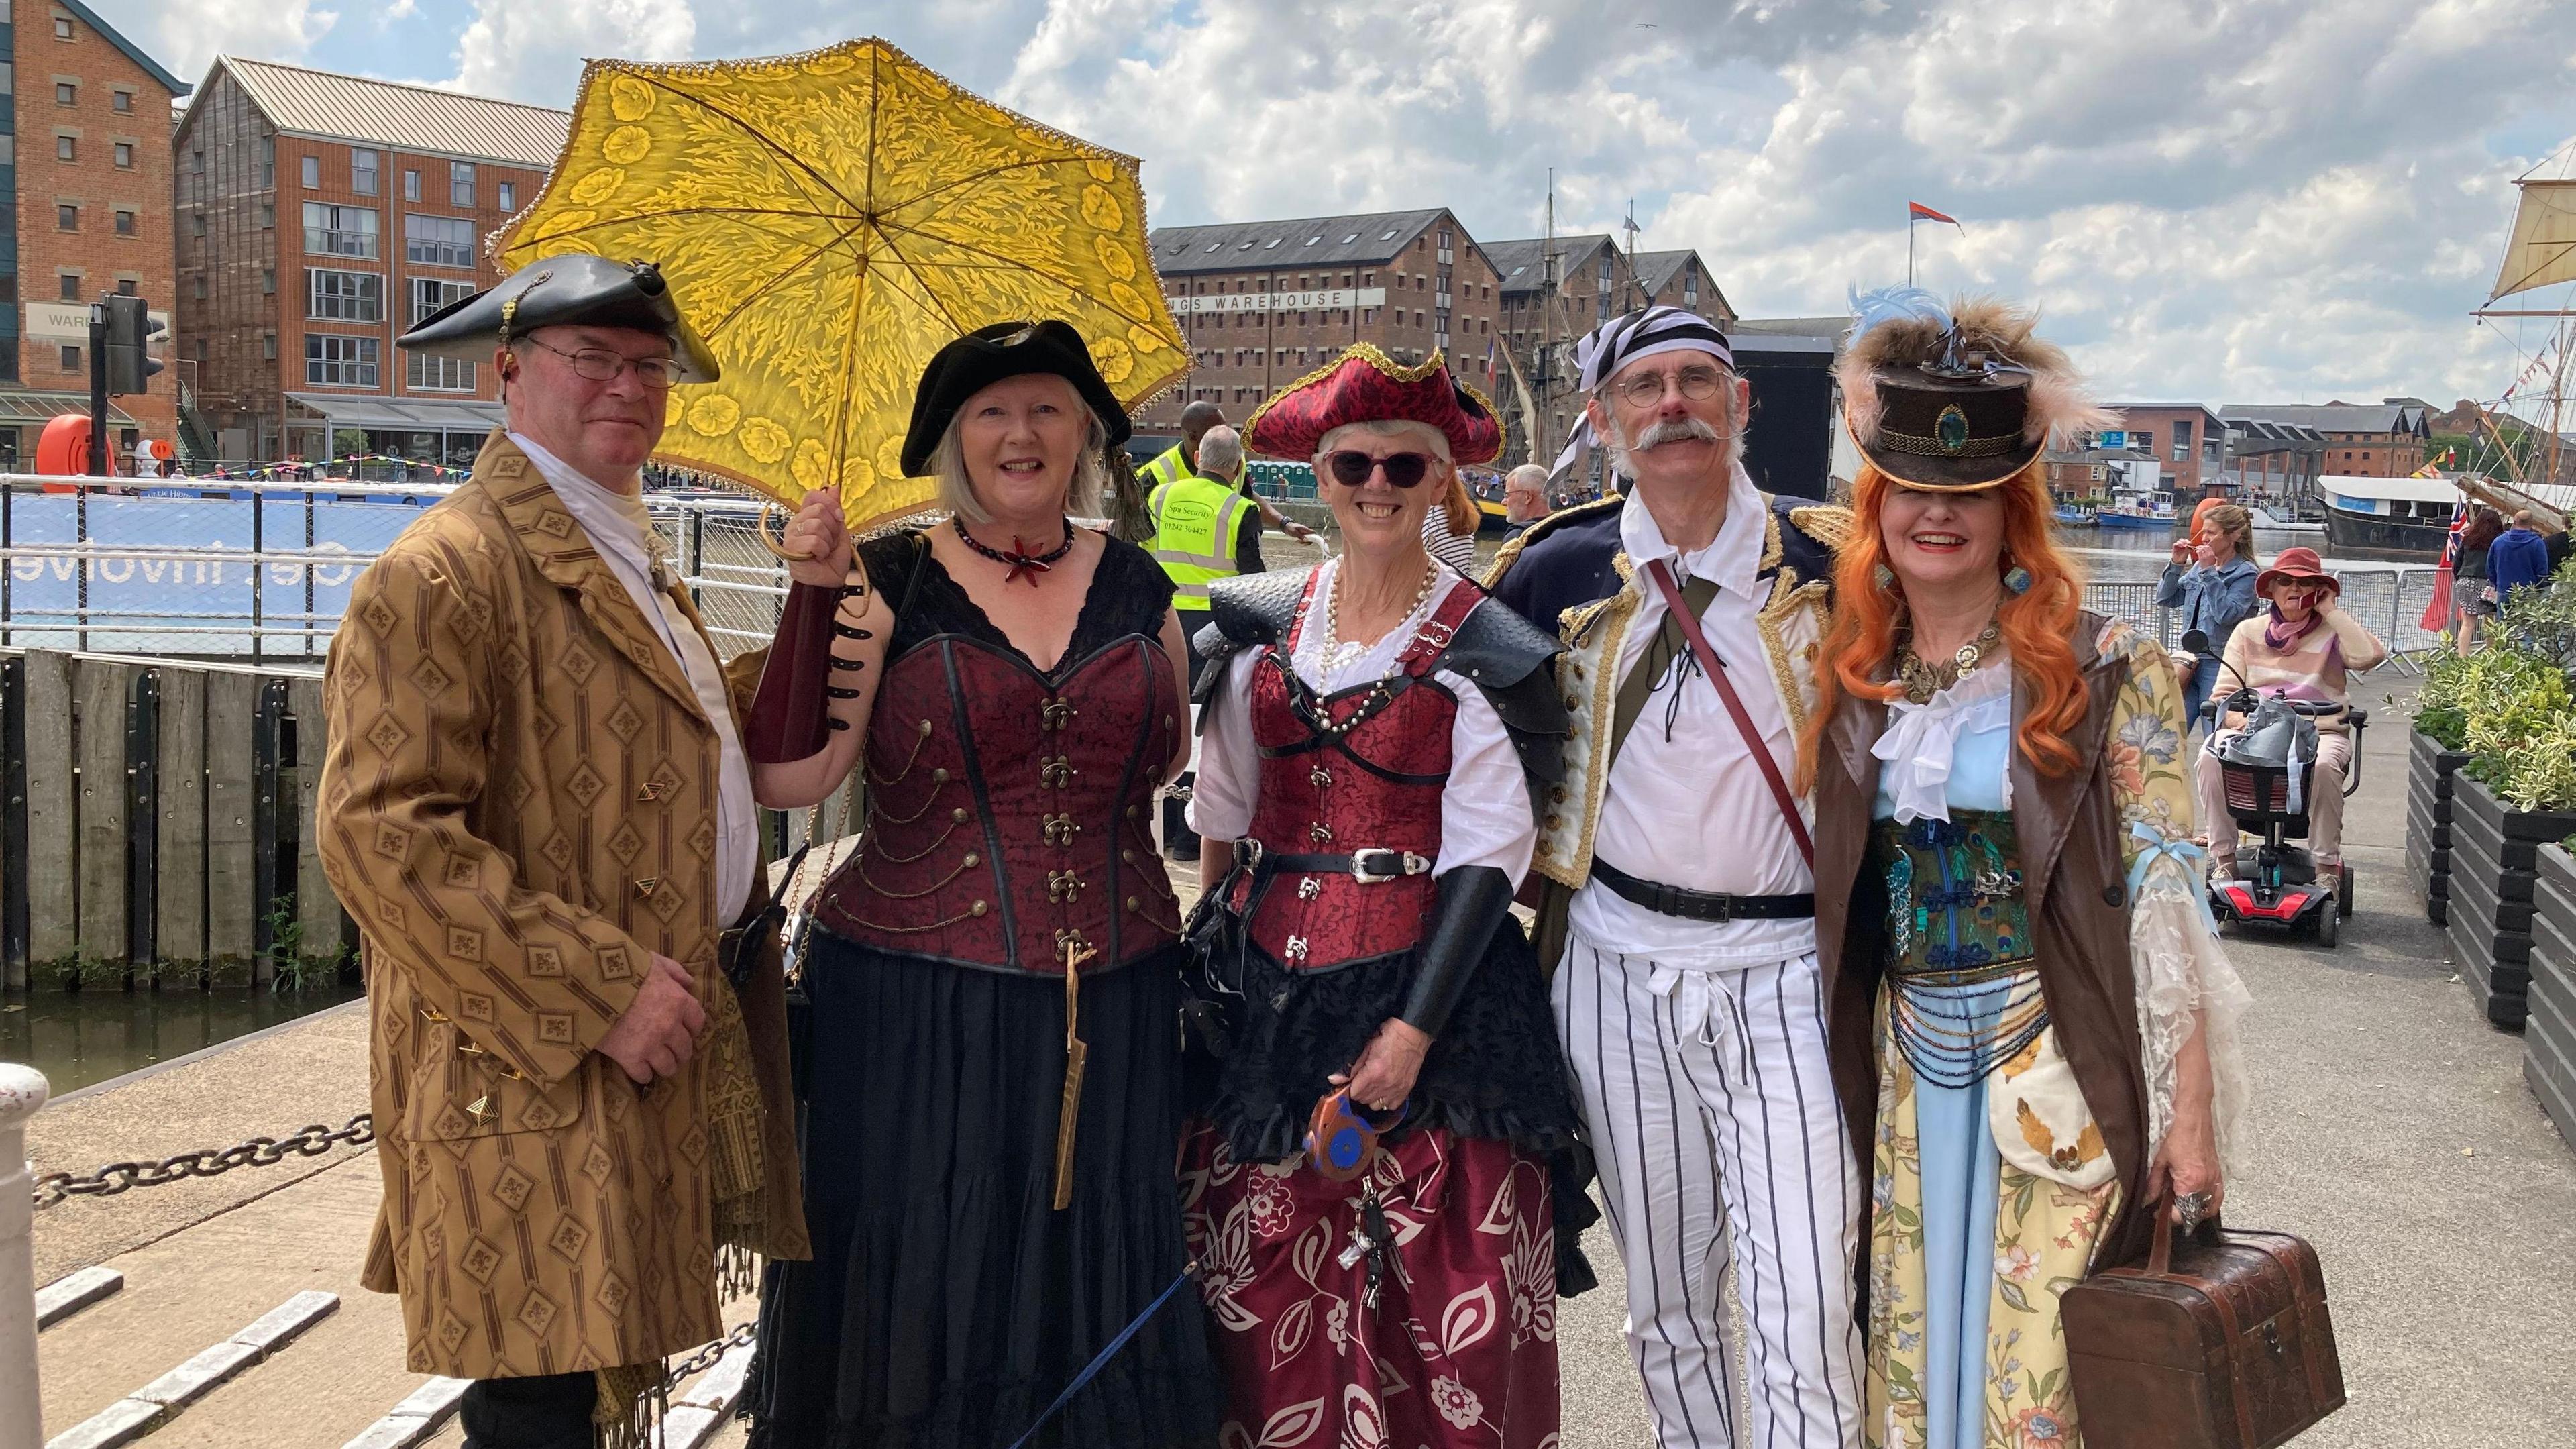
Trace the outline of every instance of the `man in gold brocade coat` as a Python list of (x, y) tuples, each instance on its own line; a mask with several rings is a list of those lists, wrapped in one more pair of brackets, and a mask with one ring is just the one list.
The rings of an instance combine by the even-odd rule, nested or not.
[(316, 825), (327, 873), (361, 931), (373, 1020), (372, 1101), (385, 1194), (363, 1281), (402, 1295), (410, 1369), (473, 1379), (461, 1408), (468, 1443), (486, 1449), (573, 1449), (634, 1443), (650, 1421), (666, 1358), (720, 1336), (719, 1263), (744, 1274), (749, 1253), (804, 1257), (775, 930), (731, 931), (765, 902), (756, 819), (735, 722), (762, 661), (747, 657), (729, 679), (644, 514), (636, 472), (660, 437), (672, 383), (712, 380), (717, 368), (652, 267), (575, 254), (546, 259), (422, 322), (403, 346), (494, 362), (510, 424), (481, 450), (469, 482), (410, 526), (360, 578), (328, 662), (329, 743)]

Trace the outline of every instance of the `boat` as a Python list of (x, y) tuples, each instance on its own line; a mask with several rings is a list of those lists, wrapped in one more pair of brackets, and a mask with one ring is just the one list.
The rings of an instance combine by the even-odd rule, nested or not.
[(1505, 505), (1499, 500), (1486, 498), (1479, 495), (1476, 500), (1479, 515), (1478, 530), (1480, 534), (1498, 535), (1506, 532), (1509, 526), (1509, 519)]
[(2335, 556), (2367, 555), (2437, 559), (2447, 540), (2450, 524), (2459, 507), (2463, 491), (2452, 481), (2438, 477), (2392, 478), (2330, 475), (2318, 478), (2317, 486), (2326, 508), (2325, 532)]
[[(2458, 488), (2464, 495), (2508, 514), (2528, 510), (2546, 528), (2576, 519), (2576, 487), (2569, 487), (2570, 455), (2576, 439), (2562, 429), (2572, 361), (2576, 359), (2576, 298), (2566, 286), (2576, 282), (2576, 246), (2570, 246), (2569, 218), (2576, 213), (2576, 144), (2569, 144), (2513, 180), (2520, 197), (2488, 303), (2471, 312), (2482, 324), (2505, 319), (2546, 320), (2549, 330), (2533, 345), (2515, 344), (2528, 360), (2493, 405), (2475, 407), (2477, 436)], [(2495, 303), (2546, 288), (2559, 288), (2556, 306), (2498, 308)], [(2539, 172), (2556, 162), (2557, 176), (2542, 178)]]
[(2171, 532), (2179, 521), (2169, 502), (2160, 507), (2141, 501), (2099, 509), (2093, 519), (2094, 525), (2103, 529)]
[(2088, 505), (2072, 503), (2060, 503), (2054, 510), (2055, 521), (2063, 526), (2076, 527), (2092, 526), (2096, 521), (2097, 508)]
[(2322, 534), (2327, 531), (2325, 522), (2319, 518), (2315, 520), (2277, 514), (2267, 507), (2249, 506), (2248, 510), (2255, 530), (2282, 533)]

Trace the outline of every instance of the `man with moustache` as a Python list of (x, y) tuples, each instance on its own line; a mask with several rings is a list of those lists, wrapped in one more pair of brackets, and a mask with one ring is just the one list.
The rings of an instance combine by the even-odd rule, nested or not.
[(1577, 346), (1587, 413), (1555, 471), (1568, 476), (1597, 437), (1631, 491), (1553, 515), (1503, 547), (1486, 579), (1496, 596), (1566, 643), (1557, 679), (1575, 724), (1541, 821), (1533, 875), (1546, 878), (1537, 927), (1562, 1041), (1577, 1078), (1612, 1229), (1628, 1270), (1629, 1334), (1664, 1449), (1714, 1449), (1735, 1444), (1734, 1358), (1720, 1292), (1728, 1244), (1750, 1333), (1747, 1380), (1752, 1443), (1806, 1449), (1858, 1449), (1862, 1411), (1854, 1306), (1858, 1178), (1840, 1122), (1826, 1054), (1813, 924), (1812, 848), (1802, 805), (1789, 791), (1830, 598), (1831, 551), (1849, 525), (1847, 511), (1764, 496), (1741, 465), (1749, 392), (1722, 333), (1694, 314), (1660, 305), (1609, 320)]
[(750, 779), (736, 724), (764, 655), (746, 655), (729, 678), (641, 503), (639, 470), (660, 438), (673, 384), (714, 381), (718, 363), (686, 324), (656, 267), (575, 253), (545, 258), (429, 318), (400, 340), (410, 350), (489, 361), (499, 373), (508, 425), (483, 447), (468, 483), (405, 530), (357, 581), (325, 675), (329, 739), (316, 822), (326, 872), (361, 931), (372, 1014), (371, 1099), (385, 1190), (362, 1281), (401, 1296), (410, 1370), (472, 1379), (459, 1408), (467, 1444), (480, 1449), (641, 1449), (662, 1390), (663, 1359), (721, 1336), (719, 1273), (748, 1287), (749, 1255), (807, 1256), (785, 1066), (784, 1001), (773, 931), (732, 930), (766, 900)]

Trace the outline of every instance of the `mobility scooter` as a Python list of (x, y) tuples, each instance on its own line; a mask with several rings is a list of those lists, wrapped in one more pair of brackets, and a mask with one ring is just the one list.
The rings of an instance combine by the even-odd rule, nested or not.
[[(2272, 729), (2248, 731), (2253, 747), (2219, 753), (2224, 795), (2239, 831), (2256, 833), (2260, 839), (2251, 851), (2238, 847), (2234, 877), (2209, 881), (2210, 903), (2218, 919), (2294, 932), (2312, 924), (2318, 943), (2329, 948), (2338, 944), (2340, 920), (2352, 914), (2353, 880), (2350, 864), (2342, 863), (2331, 880), (2318, 881), (2313, 857), (2304, 846), (2290, 842), (2308, 837), (2307, 792), (2313, 771), (2313, 718), (2341, 714), (2350, 731), (2351, 757), (2342, 786), (2343, 796), (2354, 794), (2360, 778), (2367, 713), (2363, 708), (2269, 696), (2252, 689), (2239, 689), (2204, 705), (2214, 752), (2219, 723), (2233, 713), (2251, 717), (2260, 706), (2277, 705), (2291, 717)], [(2289, 744), (2294, 734), (2307, 734), (2310, 747), (2298, 766), (2297, 811), (2293, 811)], [(2221, 827), (2208, 821), (2214, 839)]]

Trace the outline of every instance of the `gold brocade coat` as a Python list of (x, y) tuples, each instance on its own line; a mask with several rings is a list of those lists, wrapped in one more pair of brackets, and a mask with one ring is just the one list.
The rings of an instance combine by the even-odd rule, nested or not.
[[(594, 1046), (632, 1001), (658, 952), (688, 967), (712, 1022), (735, 1005), (718, 962), (719, 934), (755, 903), (716, 901), (719, 744), (683, 669), (527, 456), (496, 431), (459, 492), (423, 514), (359, 579), (329, 658), (325, 690), (329, 737), (316, 821), (320, 854), (337, 894), (360, 927), (372, 1015), (371, 1094), (384, 1192), (363, 1282), (402, 1295), (411, 1370), (476, 1379), (644, 1364), (720, 1336), (710, 1088), (758, 1079), (761, 1241), (772, 1256), (805, 1257), (776, 952), (767, 950), (739, 1001), (752, 1061), (719, 1071), (707, 1036), (681, 1073), (640, 1088)], [(737, 719), (761, 660), (755, 654), (731, 670)]]

